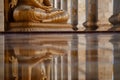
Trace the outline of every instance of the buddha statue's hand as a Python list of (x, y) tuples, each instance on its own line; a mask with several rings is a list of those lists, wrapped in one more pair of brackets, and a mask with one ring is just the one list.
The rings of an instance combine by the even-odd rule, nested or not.
[(42, 6), (42, 9), (47, 10), (51, 8), (51, 6)]
[(14, 8), (17, 4), (18, 0), (11, 0), (10, 4), (9, 5), (10, 8)]
[(50, 13), (52, 10), (53, 9), (48, 9), (47, 8), (46, 13)]
[(50, 5), (48, 9), (46, 9), (47, 14), (48, 13), (50, 13), (53, 9)]

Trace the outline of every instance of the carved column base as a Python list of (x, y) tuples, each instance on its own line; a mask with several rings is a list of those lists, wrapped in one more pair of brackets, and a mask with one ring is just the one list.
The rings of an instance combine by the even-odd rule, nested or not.
[(39, 23), (25, 22), (16, 22), (14, 23), (10, 23), (9, 28), (10, 26), (10, 30), (8, 31), (13, 32), (31, 32), (38, 31), (36, 32), (41, 31), (74, 31), (72, 29), (72, 25), (70, 24), (66, 24), (60, 23), (62, 24), (58, 23)]
[(120, 24), (112, 26), (113, 27), (108, 30), (110, 31), (120, 31)]
[(109, 22), (114, 25), (120, 24), (120, 13), (118, 13), (113, 15), (109, 18)]
[(78, 25), (71, 25), (73, 26), (72, 29), (76, 31), (78, 30), (78, 26), (77, 28)]
[(98, 27), (96, 23), (97, 22), (89, 22), (87, 21), (82, 24), (84, 25), (86, 29), (84, 30), (87, 31), (96, 30)]
[(110, 29), (108, 30), (110, 31), (120, 31), (120, 13), (118, 13), (113, 15), (109, 18), (109, 22), (114, 26)]

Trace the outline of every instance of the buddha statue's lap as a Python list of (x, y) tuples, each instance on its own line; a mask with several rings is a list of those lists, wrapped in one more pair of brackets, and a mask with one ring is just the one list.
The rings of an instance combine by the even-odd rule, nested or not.
[[(21, 21), (38, 22), (51, 22), (55, 23), (58, 22), (60, 23), (67, 22), (68, 18), (68, 13), (62, 10), (56, 9), (51, 7), (50, 1), (48, 0), (21, 0), (21, 2), (14, 11), (13, 16), (15, 21), (19, 21), (23, 22)], [(38, 2), (35, 2), (36, 1)]]

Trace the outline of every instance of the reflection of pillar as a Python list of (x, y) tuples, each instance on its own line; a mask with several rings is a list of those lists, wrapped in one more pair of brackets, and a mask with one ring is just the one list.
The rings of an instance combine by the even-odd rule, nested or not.
[(21, 74), (22, 78), (21, 80), (31, 80), (31, 67), (26, 64), (22, 64), (21, 67), (22, 76)]
[(79, 36), (78, 39), (79, 37), (78, 41), (79, 45), (78, 43), (78, 54), (79, 52), (78, 57), (79, 60), (78, 61), (79, 65), (78, 63), (79, 71), (79, 79), (77, 80), (86, 80), (86, 73), (85, 75), (86, 71), (86, 44), (85, 46), (86, 42), (86, 38), (84, 33), (83, 35), (77, 35)]
[(98, 45), (97, 39), (96, 35), (88, 35), (87, 33), (86, 38), (86, 80), (98, 80), (98, 51), (97, 53), (98, 49), (97, 51)]
[(67, 68), (68, 66), (68, 80), (72, 80), (71, 77), (71, 42), (69, 41), (68, 43), (69, 47), (67, 59), (68, 61)]
[(45, 62), (44, 60), (44, 65), (46, 65), (46, 68), (47, 80), (50, 80), (50, 75), (51, 63), (50, 65), (51, 61), (52, 60), (46, 60)]
[(76, 33), (74, 36), (73, 34), (73, 37), (71, 45), (71, 80), (78, 80), (78, 37)]
[(86, 13), (86, 23), (85, 21), (84, 25), (86, 28), (86, 30), (96, 30), (98, 26), (97, 27), (98, 14), (98, 0), (86, 0), (86, 6), (87, 4)]
[(61, 80), (61, 57), (59, 55), (57, 62), (58, 63), (57, 66), (57, 80)]
[(5, 76), (5, 80), (10, 80), (10, 75), (11, 77), (10, 72), (10, 68), (9, 57), (10, 53), (9, 50), (5, 50), (5, 74), (6, 72)]
[(63, 56), (59, 57), (61, 58), (61, 66), (60, 64), (61, 68), (61, 72), (60, 70), (61, 74), (61, 80), (63, 80), (64, 72), (64, 63)]
[(55, 73), (54, 68), (54, 58), (52, 58), (51, 63), (51, 80), (55, 80), (54, 77), (54, 71)]
[[(68, 73), (68, 67), (72, 67), (71, 66), (67, 64), (67, 58), (68, 60), (67, 55), (63, 56), (60, 56), (52, 59), (51, 62), (51, 75), (50, 73), (51, 77), (51, 80), (68, 80), (68, 76), (69, 78)], [(71, 74), (71, 71), (70, 72)]]
[(17, 80), (18, 78), (17, 65), (18, 67), (17, 62), (17, 60), (14, 56), (14, 52), (12, 48), (10, 49), (7, 48), (12, 46), (10, 46), (6, 45), (5, 56), (5, 80)]
[(19, 72), (20, 70), (19, 75), (19, 80), (31, 80), (31, 66), (29, 64), (25, 63), (21, 63), (21, 61), (19, 61)]
[(55, 75), (54, 73), (55, 80), (59, 79), (58, 78), (58, 74), (57, 76), (58, 68), (57, 69), (58, 62), (58, 58), (56, 56), (55, 60), (55, 64), (54, 62), (55, 68), (54, 67), (55, 71), (54, 69), (55, 73), (54, 71)]
[[(4, 53), (5, 55), (4, 51), (5, 41), (4, 43), (5, 38), (4, 40), (4, 35), (0, 35), (0, 65), (1, 63), (0, 68), (0, 79), (3, 80), (4, 80), (4, 58), (5, 56)], [(6, 74), (6, 73), (5, 72), (5, 74)]]
[(107, 34), (103, 35), (102, 34), (98, 36), (98, 70), (99, 80), (113, 80), (113, 46), (109, 40), (110, 40), (112, 35), (105, 35)]
[(111, 40), (112, 45), (113, 43), (114, 51), (113, 49), (114, 53), (113, 52), (114, 55), (114, 66), (113, 70), (114, 76), (113, 75), (114, 79), (115, 80), (119, 80), (120, 78), (120, 38), (119, 34), (113, 35), (113, 38)]
[(71, 0), (71, 24), (73, 25), (73, 29), (76, 30), (77, 30), (78, 20), (78, 0)]
[[(62, 77), (62, 80), (68, 80), (68, 55), (67, 54), (61, 57), (62, 60), (61, 61), (62, 64), (61, 65), (61, 69), (62, 73), (61, 71), (62, 75), (61, 73)], [(68, 52), (68, 54), (69, 54), (69, 53)]]

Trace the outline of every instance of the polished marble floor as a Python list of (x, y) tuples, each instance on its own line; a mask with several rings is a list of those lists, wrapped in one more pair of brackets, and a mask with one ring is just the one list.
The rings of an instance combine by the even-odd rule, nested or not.
[(0, 37), (0, 65), (1, 63), (0, 70), (0, 80), (120, 80), (120, 51), (120, 34), (118, 33), (94, 33), (74, 34), (76, 33), (64, 34), (57, 33), (55, 34), (51, 33), (41, 34), (36, 33), (32, 34), (24, 33), (26, 34), (1, 34)]

